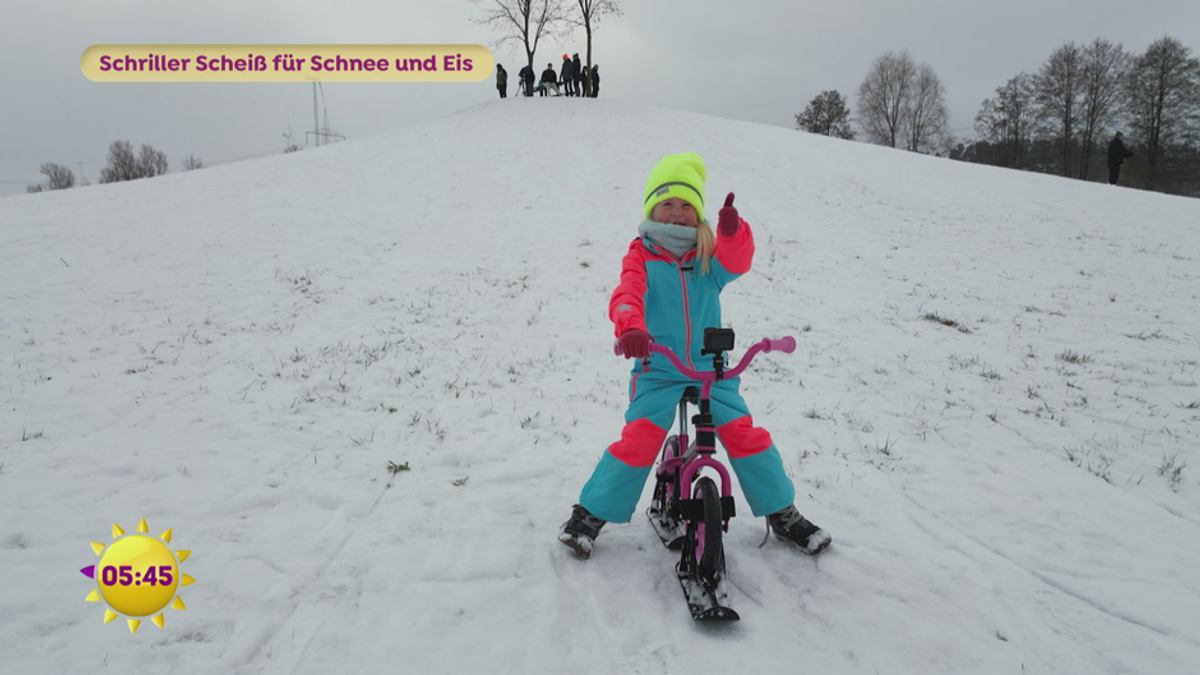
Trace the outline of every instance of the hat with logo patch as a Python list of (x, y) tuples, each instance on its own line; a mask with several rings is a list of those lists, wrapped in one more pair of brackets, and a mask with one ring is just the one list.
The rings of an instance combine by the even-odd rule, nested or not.
[(644, 218), (648, 220), (655, 205), (670, 198), (679, 198), (692, 205), (698, 220), (704, 220), (704, 185), (706, 178), (706, 169), (703, 161), (694, 151), (664, 156), (659, 161), (651, 172), (646, 184), (644, 195)]

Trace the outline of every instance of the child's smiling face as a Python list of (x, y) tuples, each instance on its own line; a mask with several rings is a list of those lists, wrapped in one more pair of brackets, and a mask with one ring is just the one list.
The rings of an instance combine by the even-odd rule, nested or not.
[(660, 202), (654, 206), (651, 212), (651, 220), (660, 223), (680, 225), (693, 228), (697, 227), (697, 215), (693, 206), (682, 198), (670, 198)]

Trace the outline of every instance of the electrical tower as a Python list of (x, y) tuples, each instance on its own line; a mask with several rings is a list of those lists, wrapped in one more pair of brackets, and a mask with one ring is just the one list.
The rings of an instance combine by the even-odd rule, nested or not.
[(320, 89), (320, 100), (323, 105), (325, 101), (323, 93), (323, 88), (319, 82), (313, 82), (313, 91), (314, 130), (306, 133), (306, 142), (309, 135), (314, 137), (316, 146), (326, 145), (336, 140), (345, 140), (344, 136), (331, 130), (328, 125), (328, 116), (327, 109), (322, 105), (321, 109), (324, 113), (325, 120), (322, 126), (318, 111), (318, 89)]

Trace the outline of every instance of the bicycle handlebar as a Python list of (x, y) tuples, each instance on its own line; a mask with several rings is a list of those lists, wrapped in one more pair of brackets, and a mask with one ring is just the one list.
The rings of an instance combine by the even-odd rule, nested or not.
[[(752, 345), (743, 356), (737, 365), (725, 372), (724, 377), (729, 378), (737, 377), (745, 368), (758, 352), (780, 351), (791, 354), (795, 349), (797, 343), (792, 335), (777, 339), (764, 339)], [(686, 366), (681, 358), (672, 350), (656, 343), (651, 342), (649, 346), (651, 352), (664, 355), (680, 373), (693, 379), (702, 380), (713, 379), (713, 371), (704, 372), (696, 371)], [(622, 356), (619, 341), (615, 341), (613, 347), (614, 355)]]
[(796, 344), (794, 337), (790, 336), (785, 336), (784, 338), (776, 339), (765, 339), (763, 342), (767, 343), (762, 351), (768, 352), (778, 350), (790, 354), (795, 350)]

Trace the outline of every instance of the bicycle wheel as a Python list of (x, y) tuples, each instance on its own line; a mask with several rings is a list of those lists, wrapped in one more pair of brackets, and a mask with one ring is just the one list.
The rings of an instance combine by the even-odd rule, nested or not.
[(713, 582), (719, 578), (723, 565), (723, 547), (722, 542), (723, 522), (719, 488), (711, 478), (705, 477), (698, 480), (692, 498), (702, 500), (703, 508), (703, 520), (692, 523), (689, 527), (694, 532), (694, 547), (692, 551), (697, 570), (702, 577)]

